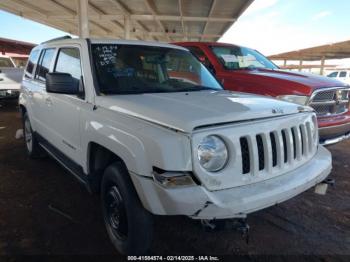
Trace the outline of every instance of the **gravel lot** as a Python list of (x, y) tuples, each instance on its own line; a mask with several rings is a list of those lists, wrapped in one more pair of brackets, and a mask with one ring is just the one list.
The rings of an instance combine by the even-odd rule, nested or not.
[[(0, 258), (22, 255), (97, 255), (119, 256), (109, 242), (103, 223), (97, 194), (92, 196), (66, 171), (51, 159), (29, 160), (25, 153), (23, 140), (15, 140), (15, 131), (21, 127), (21, 121), (15, 103), (7, 103), (0, 107)], [(198, 223), (184, 217), (156, 217), (156, 232), (152, 251), (153, 255), (186, 254), (199, 255), (210, 254), (214, 255), (235, 254), (252, 256), (264, 254), (277, 255), (348, 255), (346, 256), (337, 256), (335, 260), (350, 261), (350, 141), (329, 147), (333, 154), (333, 171), (331, 175), (336, 181), (335, 187), (329, 189), (326, 196), (315, 195), (312, 189), (291, 200), (284, 203), (253, 214), (248, 217), (248, 222), (251, 228), (249, 245), (245, 243), (237, 232), (205, 232)], [(52, 210), (56, 208), (69, 216), (68, 218)]]

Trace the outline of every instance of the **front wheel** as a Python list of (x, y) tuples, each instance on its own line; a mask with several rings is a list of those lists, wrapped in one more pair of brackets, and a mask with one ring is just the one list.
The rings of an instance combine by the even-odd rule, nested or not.
[(152, 242), (153, 228), (153, 220), (152, 216), (148, 211), (144, 209), (140, 201), (128, 174), (127, 170), (119, 163), (114, 163), (105, 170), (102, 181), (101, 188), (101, 198), (104, 220), (107, 230), (107, 231), (112, 243), (121, 254), (136, 255), (145, 254), (150, 248)]
[(39, 144), (33, 132), (29, 117), (27, 112), (25, 112), (23, 116), (23, 135), (26, 147), (27, 154), (32, 158), (39, 158), (44, 156), (45, 155), (43, 150)]

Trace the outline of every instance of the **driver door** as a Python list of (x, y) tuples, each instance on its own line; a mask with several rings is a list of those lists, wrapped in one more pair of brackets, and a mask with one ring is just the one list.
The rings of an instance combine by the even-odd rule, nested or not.
[[(46, 106), (47, 114), (46, 122), (50, 123), (50, 128), (52, 143), (66, 156), (68, 157), (76, 163), (80, 163), (82, 157), (81, 151), (80, 130), (81, 130), (80, 123), (80, 114), (81, 110), (86, 104), (85, 99), (76, 95), (71, 95), (55, 93), (47, 93)], [(59, 47), (53, 70), (53, 72), (64, 73), (68, 73), (77, 81), (81, 81), (82, 73), (80, 51), (80, 46), (75, 46)]]

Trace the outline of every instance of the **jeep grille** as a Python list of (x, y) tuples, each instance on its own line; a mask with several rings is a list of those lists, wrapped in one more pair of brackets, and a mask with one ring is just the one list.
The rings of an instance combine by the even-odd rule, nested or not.
[(279, 130), (275, 130), (268, 133), (259, 133), (253, 136), (244, 136), (240, 138), (240, 146), (242, 161), (242, 173), (245, 174), (257, 172), (266, 171), (268, 167), (277, 168), (283, 168), (286, 166), (297, 164), (297, 162), (303, 161), (315, 152), (316, 143), (312, 140), (311, 122), (307, 122), (302, 124), (301, 124)]

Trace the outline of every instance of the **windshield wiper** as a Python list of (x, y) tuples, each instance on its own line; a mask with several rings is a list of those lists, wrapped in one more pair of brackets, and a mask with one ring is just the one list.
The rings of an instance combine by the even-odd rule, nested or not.
[(212, 90), (220, 90), (218, 89), (217, 89), (210, 87), (198, 85), (195, 85), (195, 86), (183, 88), (181, 89), (177, 89), (173, 91), (178, 92), (188, 92), (195, 91)]
[(207, 90), (217, 90), (217, 89), (209, 87), (198, 85), (195, 86), (190, 87), (175, 89), (170, 89), (172, 90), (166, 89), (153, 89), (145, 90), (140, 88), (134, 87), (133, 86), (131, 90), (123, 91), (119, 91), (117, 90), (113, 91), (109, 91), (105, 90), (103, 93), (107, 95), (121, 95), (136, 94), (140, 94), (159, 93), (165, 93), (184, 92), (200, 91)]

